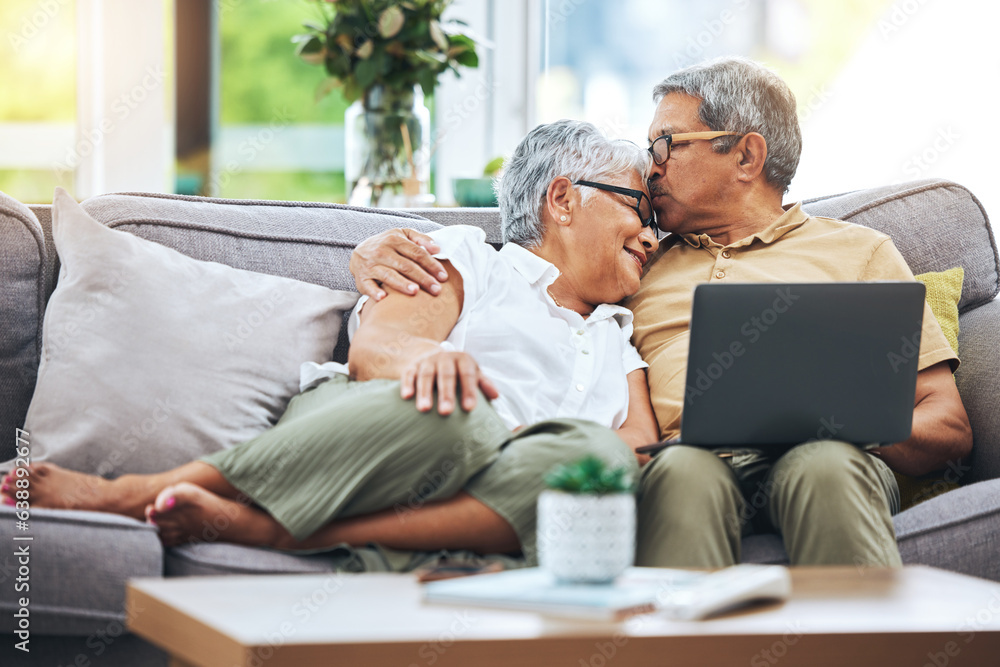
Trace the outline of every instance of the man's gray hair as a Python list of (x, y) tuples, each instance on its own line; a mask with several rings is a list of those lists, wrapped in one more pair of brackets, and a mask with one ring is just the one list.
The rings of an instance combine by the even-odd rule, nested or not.
[[(786, 193), (796, 171), (801, 153), (801, 133), (796, 112), (795, 97), (785, 82), (774, 72), (761, 64), (745, 58), (727, 57), (709, 61), (680, 70), (670, 75), (654, 88), (653, 97), (657, 103), (667, 94), (682, 93), (701, 100), (698, 116), (711, 130), (736, 132), (741, 135), (751, 132), (761, 133), (767, 144), (767, 152), (763, 173), (769, 183)], [(739, 141), (740, 137), (728, 136), (713, 141), (715, 152), (726, 153)]]
[[(502, 177), (495, 185), (500, 210), (503, 242), (512, 242), (528, 248), (541, 244), (545, 232), (542, 214), (549, 186), (556, 177), (564, 176), (572, 181), (583, 180), (598, 181), (633, 171), (638, 172), (645, 183), (650, 171), (652, 162), (648, 152), (627, 141), (609, 139), (591, 123), (572, 120), (561, 120), (536, 127), (521, 141), (510, 158), (506, 161)], [(592, 188), (575, 186), (580, 188), (581, 200), (584, 206), (593, 192)]]

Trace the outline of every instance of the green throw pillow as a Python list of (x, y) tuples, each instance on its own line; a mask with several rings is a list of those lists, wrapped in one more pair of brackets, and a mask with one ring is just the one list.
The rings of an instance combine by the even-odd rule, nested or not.
[[(953, 351), (958, 354), (959, 313), (958, 306), (961, 296), (964, 277), (964, 271), (961, 266), (946, 271), (924, 273), (914, 277), (926, 285), (926, 299)], [(907, 509), (919, 503), (958, 487), (958, 483), (947, 481), (939, 472), (917, 478), (894, 473), (900, 490), (901, 510)]]

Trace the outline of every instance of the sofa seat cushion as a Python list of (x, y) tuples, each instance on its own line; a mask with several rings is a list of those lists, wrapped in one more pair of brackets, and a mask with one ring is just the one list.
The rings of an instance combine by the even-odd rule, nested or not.
[(498, 562), (508, 569), (524, 567), (524, 559), (498, 555), (482, 557), (467, 551), (408, 552), (389, 549), (374, 544), (363, 548), (356, 548), (345, 545), (318, 553), (303, 555), (281, 552), (269, 549), (208, 542), (202, 542), (167, 549), (165, 555), (165, 576), (171, 576), (270, 574), (339, 572), (353, 573), (372, 572), (407, 572), (438, 561), (443, 558), (477, 565)]
[(164, 573), (167, 577), (261, 574), (290, 574), (334, 572), (336, 567), (333, 559), (323, 554), (304, 556), (291, 555), (268, 549), (220, 543), (196, 543), (166, 549), (164, 556)]
[(894, 517), (897, 539), (904, 564), (923, 564), (993, 580), (1000, 582), (1000, 479), (972, 484), (952, 491), (922, 503)]
[[(13, 508), (0, 504), (0, 543), (5, 545), (0, 554), (0, 580), (6, 582), (0, 588), (0, 633), (14, 632), (14, 616), (18, 597), (28, 597), (32, 635), (91, 635), (99, 631), (109, 635), (123, 632), (125, 583), (131, 577), (161, 577), (163, 569), (162, 550), (155, 527), (136, 520), (108, 513), (41, 509), (32, 509), (28, 532), (17, 531), (18, 536), (32, 535), (32, 541), (15, 541), (15, 520)], [(20, 566), (14, 551), (22, 545), (29, 545), (30, 592), (16, 592), (13, 579)]]

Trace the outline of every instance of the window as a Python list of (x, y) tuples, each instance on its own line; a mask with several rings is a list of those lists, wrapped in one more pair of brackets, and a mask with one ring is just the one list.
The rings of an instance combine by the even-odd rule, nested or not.
[(0, 47), (4, 53), (0, 70), (0, 170), (0, 189), (26, 203), (51, 202), (54, 186), (61, 186), (72, 190), (74, 185), (76, 102), (76, 41), (75, 2), (52, 3), (43, 7), (33, 0), (6, 0), (0, 7), (0, 24), (9, 28)]

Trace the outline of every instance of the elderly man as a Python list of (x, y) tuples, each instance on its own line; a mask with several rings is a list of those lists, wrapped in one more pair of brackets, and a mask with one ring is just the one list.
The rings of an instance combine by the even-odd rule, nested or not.
[[(888, 236), (857, 225), (806, 215), (798, 204), (782, 207), (782, 200), (797, 167), (802, 143), (792, 93), (777, 75), (751, 60), (726, 58), (675, 72), (654, 89), (657, 106), (648, 138), (655, 165), (648, 184), (661, 229), (673, 234), (652, 258), (639, 292), (625, 303), (635, 314), (634, 344), (649, 365), (648, 380), (662, 438), (679, 435), (693, 288), (703, 282), (790, 282), (912, 280), (912, 273)], [(740, 536), (756, 531), (780, 532), (793, 565), (853, 564), (896, 567), (901, 563), (890, 516), (899, 509), (899, 494), (892, 471), (914, 476), (934, 471), (971, 452), (971, 428), (951, 374), (958, 362), (929, 309), (925, 307), (912, 431), (909, 440), (869, 452), (836, 440), (818, 440), (792, 449), (773, 460), (751, 450), (715, 451), (680, 445), (667, 448), (644, 464), (640, 487), (638, 565), (719, 567), (740, 561)], [(374, 278), (413, 294), (420, 288), (437, 294), (441, 269), (425, 250), (427, 239), (414, 232), (397, 230), (360, 245), (351, 265), (363, 293), (382, 294)]]

